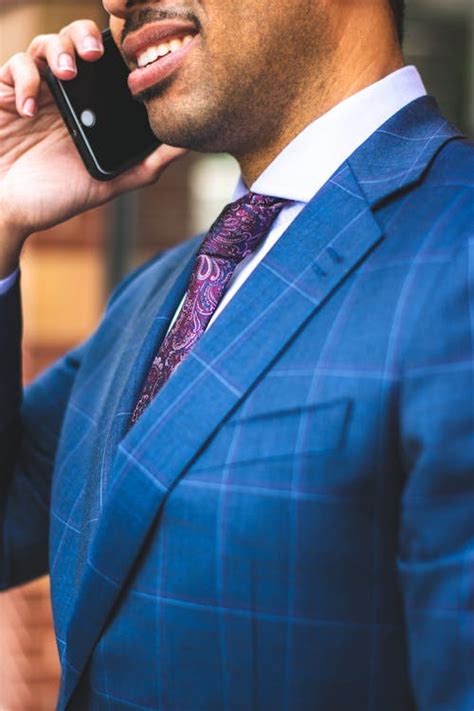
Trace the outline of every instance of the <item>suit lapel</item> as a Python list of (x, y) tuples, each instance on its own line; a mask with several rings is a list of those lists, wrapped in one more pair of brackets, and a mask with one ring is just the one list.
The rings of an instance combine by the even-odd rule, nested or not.
[[(455, 135), (444, 122), (435, 129), (425, 124), (440, 122), (439, 115), (423, 103), (410, 128), (400, 116), (385, 126), (385, 133), (376, 134), (318, 193), (260, 264), (136, 424), (119, 443), (113, 467), (113, 480), (89, 554), (68, 634), (62, 701), (67, 703), (101, 631), (167, 496), (226, 419), (289, 343), (322, 306), (341, 282), (375, 247), (383, 236), (369, 206), (417, 179), (439, 147)], [(387, 152), (393, 133), (399, 134), (399, 141), (422, 137), (424, 130), (427, 139), (420, 138), (420, 155), (410, 170), (400, 163), (399, 155)], [(121, 406), (131, 414), (139, 388), (138, 380), (124, 391)], [(156, 343), (155, 338), (142, 352), (140, 384)], [(380, 150), (382, 157), (380, 169), (375, 157)]]
[[(157, 261), (147, 272), (145, 279), (140, 280), (140, 295), (130, 313), (122, 314), (128, 305), (118, 298), (112, 304), (108, 312), (110, 322), (120, 323), (120, 328), (110, 329), (107, 353), (108, 371), (100, 392), (95, 393), (93, 419), (101, 422), (101, 427), (90, 433), (89, 438), (95, 437), (95, 441), (89, 445), (98, 455), (99, 464), (93, 461), (89, 466), (87, 481), (90, 500), (85, 505), (86, 510), (100, 514), (98, 490), (102, 501), (113, 480), (113, 464), (118, 444), (127, 431), (130, 418), (127, 409), (128, 404), (139, 390), (143, 381), (143, 374), (149, 366), (154, 350), (164, 335), (186, 288), (200, 240), (193, 240), (177, 250), (178, 254)], [(79, 403), (87, 413), (90, 406), (90, 392), (84, 388)], [(70, 561), (71, 573), (81, 572), (83, 559)], [(134, 295), (127, 290), (127, 298), (129, 303), (134, 301)], [(116, 317), (115, 310), (121, 312)]]
[(128, 345), (125, 349), (127, 356), (122, 361), (118, 369), (120, 380), (117, 384), (117, 389), (120, 393), (119, 400), (111, 404), (114, 411), (121, 413), (113, 439), (113, 451), (115, 452), (119, 442), (126, 435), (131, 415), (130, 404), (135, 402), (142, 386), (144, 378), (155, 354), (157, 346), (162, 340), (185, 292), (191, 275), (197, 250), (201, 241), (200, 237), (183, 246), (184, 254), (176, 255), (165, 276), (161, 276), (158, 261), (156, 274), (149, 274), (150, 292), (148, 299), (139, 300), (140, 305), (136, 325), (131, 334)]

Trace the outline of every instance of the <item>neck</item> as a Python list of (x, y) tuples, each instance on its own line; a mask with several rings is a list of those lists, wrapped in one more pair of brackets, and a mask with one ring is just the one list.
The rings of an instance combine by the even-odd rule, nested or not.
[[(400, 68), (404, 65), (402, 51), (394, 34), (391, 22), (385, 17), (385, 32), (380, 39), (380, 26), (377, 32), (372, 23), (367, 24), (365, 33), (354, 32), (350, 18), (347, 18), (346, 30), (338, 40), (334, 52), (326, 60), (323, 67), (319, 66), (317, 71), (307, 73), (307, 80), (302, 84), (301, 89), (282, 113), (276, 126), (266, 140), (243, 154), (234, 156), (238, 160), (244, 182), (249, 187), (285, 147), (306, 127), (341, 102)], [(364, 27), (363, 18), (359, 18), (358, 27)], [(318, 77), (317, 82), (308, 80), (312, 76)], [(259, 135), (266, 135), (264, 127)]]

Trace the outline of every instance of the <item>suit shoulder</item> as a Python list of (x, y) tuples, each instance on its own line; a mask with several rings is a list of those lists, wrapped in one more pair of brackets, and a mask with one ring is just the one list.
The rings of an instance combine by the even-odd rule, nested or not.
[(420, 183), (420, 189), (417, 196), (425, 209), (431, 211), (431, 225), (433, 230), (438, 231), (442, 230), (451, 235), (452, 243), (455, 249), (463, 243), (466, 238), (470, 240), (474, 235), (474, 144), (465, 138), (457, 138), (445, 144), (433, 161), (424, 180)]
[(441, 149), (433, 161), (426, 177), (426, 185), (439, 186), (445, 185), (453, 187), (457, 186), (469, 189), (474, 191), (474, 143), (465, 138), (456, 138), (446, 143)]
[(378, 208), (377, 215), (386, 234), (395, 237), (398, 248), (415, 254), (421, 249), (438, 249), (452, 253), (464, 248), (474, 235), (474, 144), (463, 138), (456, 138), (445, 144), (438, 152), (418, 182), (403, 190)]

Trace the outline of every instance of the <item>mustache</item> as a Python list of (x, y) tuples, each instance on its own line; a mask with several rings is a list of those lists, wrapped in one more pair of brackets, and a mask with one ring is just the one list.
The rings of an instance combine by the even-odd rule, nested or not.
[(201, 29), (201, 25), (198, 18), (193, 12), (184, 10), (178, 11), (170, 9), (146, 7), (140, 10), (127, 18), (121, 34), (121, 43), (122, 45), (128, 35), (139, 30), (143, 27), (153, 22), (169, 20), (187, 21), (193, 23), (198, 33)]

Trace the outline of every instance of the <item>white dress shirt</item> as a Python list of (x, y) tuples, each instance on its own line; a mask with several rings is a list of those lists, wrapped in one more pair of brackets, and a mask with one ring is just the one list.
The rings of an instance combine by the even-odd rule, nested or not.
[[(292, 202), (282, 209), (268, 234), (256, 251), (245, 259), (237, 266), (224, 296), (208, 326), (212, 324), (252, 272), (307, 204), (351, 154), (367, 140), (378, 128), (406, 105), (427, 93), (417, 69), (411, 65), (396, 71), (345, 100), (305, 128), (271, 163), (250, 188), (253, 192), (286, 199)], [(18, 271), (0, 282), (0, 295), (11, 288), (18, 276)], [(234, 201), (244, 195), (248, 189), (241, 178), (234, 193)], [(172, 323), (176, 318), (182, 306), (181, 301)]]
[[(348, 98), (306, 127), (273, 161), (252, 185), (249, 190), (257, 193), (286, 199), (292, 201), (279, 214), (267, 236), (255, 251), (240, 263), (236, 268), (225, 293), (209, 324), (208, 329), (257, 266), (308, 203), (338, 169), (370, 136), (396, 113), (411, 102), (426, 95), (426, 89), (415, 66), (406, 66)], [(233, 201), (242, 197), (248, 190), (241, 177), (234, 192)], [(170, 326), (174, 323), (185, 299), (183, 299)]]

